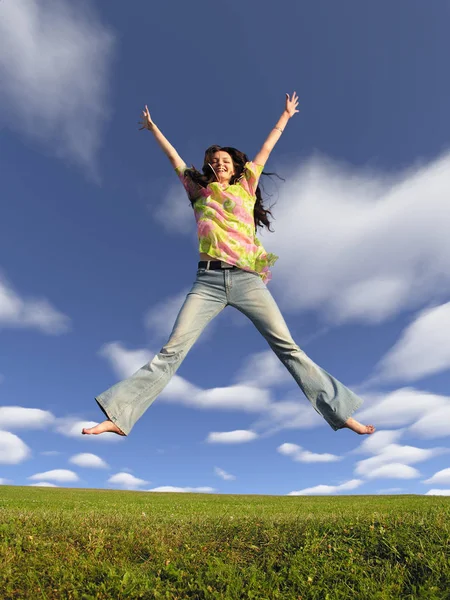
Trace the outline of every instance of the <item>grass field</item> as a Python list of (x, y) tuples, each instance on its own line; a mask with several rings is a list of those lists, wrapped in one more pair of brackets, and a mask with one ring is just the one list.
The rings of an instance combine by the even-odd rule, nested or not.
[(357, 599), (416, 599), (437, 600), (450, 599), (450, 498), (419, 496), (284, 497), (169, 494), (101, 490), (59, 489), (1, 486), (0, 491), (0, 598), (86, 599), (158, 598), (171, 599)]

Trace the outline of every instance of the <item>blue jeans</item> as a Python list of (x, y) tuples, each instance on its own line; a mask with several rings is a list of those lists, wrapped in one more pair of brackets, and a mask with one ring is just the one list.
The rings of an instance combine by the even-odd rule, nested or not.
[(185, 357), (208, 323), (228, 305), (235, 307), (251, 320), (292, 376), (314, 408), (335, 431), (342, 428), (345, 422), (362, 403), (361, 399), (341, 383), (312, 361), (293, 340), (283, 317), (274, 299), (258, 274), (237, 269), (224, 269), (217, 270), (198, 269), (196, 279), (178, 315), (168, 341), (153, 359), (128, 378), (119, 382), (95, 398), (102, 410), (125, 434), (129, 433), (136, 422), (153, 402), (175, 373)]

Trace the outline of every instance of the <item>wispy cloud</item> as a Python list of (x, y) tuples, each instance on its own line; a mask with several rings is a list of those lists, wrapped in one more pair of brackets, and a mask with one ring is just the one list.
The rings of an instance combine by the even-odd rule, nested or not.
[(181, 183), (173, 183), (170, 187), (165, 197), (162, 201), (158, 203), (156, 209), (153, 204), (148, 206), (150, 214), (155, 221), (167, 231), (176, 234), (185, 234), (190, 236), (194, 244), (197, 245), (196, 238), (195, 223), (193, 210)]
[(439, 448), (431, 449), (424, 449), (411, 446), (404, 446), (396, 444), (390, 444), (381, 450), (374, 456), (358, 462), (355, 470), (355, 474), (369, 478), (374, 477), (374, 473), (378, 472), (378, 469), (389, 464), (405, 464), (409, 465), (428, 460), (441, 454), (444, 450)]
[[(249, 385), (233, 385), (226, 387), (202, 389), (190, 383), (185, 379), (175, 374), (160, 394), (161, 399), (170, 402), (174, 402), (195, 408), (213, 410), (235, 410), (258, 413), (267, 409), (270, 404), (270, 391)], [(123, 378), (128, 377), (147, 362), (153, 358), (154, 354), (145, 349), (135, 350), (127, 350), (118, 341), (104, 345), (100, 351), (100, 355), (108, 359), (116, 374)]]
[(287, 382), (292, 380), (292, 377), (272, 350), (252, 354), (249, 356), (243, 366), (237, 374), (235, 378), (236, 382), (257, 387), (264, 387)]
[(404, 490), (404, 488), (398, 487), (390, 487), (392, 488), (387, 488), (381, 489), (376, 492), (378, 494), (392, 494), (399, 493)]
[(185, 289), (175, 295), (167, 298), (166, 298), (153, 306), (146, 312), (144, 319), (145, 325), (150, 332), (150, 333), (159, 337), (168, 337), (171, 332), (177, 316), (189, 290)]
[(146, 349), (128, 350), (119, 342), (111, 342), (102, 346), (99, 352), (99, 355), (109, 360), (112, 367), (119, 377), (124, 378), (131, 376), (136, 371), (151, 360), (155, 354)]
[(354, 473), (367, 479), (388, 478), (410, 479), (421, 476), (419, 471), (409, 465), (426, 461), (449, 451), (445, 448), (429, 448), (425, 449), (407, 445), (401, 445), (395, 442), (404, 434), (404, 430), (385, 431), (380, 430), (362, 442), (358, 448), (351, 453), (359, 452), (375, 454), (374, 456), (357, 462)]
[(414, 381), (441, 371), (450, 370), (450, 337), (448, 333), (450, 329), (450, 302), (445, 304), (424, 310), (416, 318), (404, 331), (397, 342), (380, 362), (376, 370), (378, 374), (375, 378), (390, 381)]
[(450, 252), (450, 205), (447, 198), (450, 185), (450, 153), (437, 160), (392, 176), (379, 172), (347, 167), (317, 156), (306, 162), (293, 172), (286, 174), (288, 183), (280, 186), (280, 197), (275, 210), (275, 234), (264, 236), (264, 246), (284, 258), (274, 268), (273, 285), (281, 291), (280, 296), (283, 306), (293, 311), (318, 310), (331, 323), (351, 322), (379, 323), (398, 314), (404, 309), (418, 307), (450, 292), (450, 272), (447, 265)]
[(307, 400), (303, 398), (300, 391), (288, 395), (285, 400), (268, 404), (261, 412), (260, 418), (252, 424), (252, 429), (259, 431), (264, 432), (264, 435), (272, 435), (284, 429), (308, 429), (325, 426), (325, 422), (311, 406)]
[(294, 461), (306, 463), (329, 462), (335, 462), (343, 459), (343, 457), (328, 453), (315, 453), (305, 450), (300, 446), (290, 443), (282, 443), (277, 449), (278, 453), (291, 457)]
[(450, 398), (436, 394), (412, 388), (401, 388), (389, 393), (376, 395), (358, 412), (358, 420), (365, 422), (374, 422), (379, 428), (386, 427), (403, 427), (411, 425), (410, 431), (422, 432), (424, 438), (428, 432), (433, 438), (433, 426), (437, 426), (435, 437), (438, 437), (439, 427), (450, 432), (450, 424), (446, 429), (446, 423), (450, 423), (450, 418), (445, 422), (439, 422), (440, 418), (445, 416), (450, 409)]
[(450, 401), (447, 405), (430, 411), (414, 423), (409, 429), (409, 433), (425, 438), (431, 439), (450, 436)]
[(288, 494), (289, 496), (310, 495), (323, 495), (337, 494), (342, 491), (346, 491), (355, 489), (362, 485), (364, 482), (358, 479), (354, 479), (339, 485), (327, 485), (323, 484), (308, 488), (306, 488), (297, 491), (293, 491)]
[(153, 492), (168, 492), (189, 493), (212, 493), (216, 491), (213, 487), (187, 487), (165, 486), (160, 486), (155, 488), (153, 488), (146, 491)]
[(30, 486), (37, 487), (58, 487), (56, 484), (48, 482), (43, 481), (41, 482), (40, 482), (29, 484)]
[(221, 478), (226, 481), (231, 481), (236, 479), (236, 476), (233, 475), (228, 473), (224, 470), (218, 467), (215, 467), (214, 470), (215, 474)]
[(378, 454), (383, 452), (385, 448), (391, 445), (399, 439), (404, 434), (404, 430), (400, 429), (395, 430), (379, 430), (364, 439), (361, 443), (353, 452), (356, 453), (363, 453)]
[[(0, 274), (0, 327), (37, 329), (47, 334), (54, 335), (65, 333), (70, 330), (70, 319), (53, 307), (47, 299), (43, 298), (21, 298), (8, 281)], [(2, 5), (0, 3), (0, 15)]]
[(74, 3), (67, 0), (20, 0), (4, 0), (0, 5), (0, 76), (2, 83), (0, 94), (2, 113), (8, 126), (40, 141), (59, 156), (70, 159), (95, 174), (95, 158), (101, 142), (101, 134), (109, 113), (108, 98), (109, 83), (114, 45), (114, 35), (109, 27), (102, 23), (91, 2)]

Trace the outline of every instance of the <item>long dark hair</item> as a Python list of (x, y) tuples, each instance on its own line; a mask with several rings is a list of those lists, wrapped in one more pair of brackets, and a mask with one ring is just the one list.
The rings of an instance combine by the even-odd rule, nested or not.
[[(230, 186), (237, 182), (242, 174), (245, 164), (249, 159), (246, 154), (232, 147), (223, 147), (214, 145), (206, 149), (201, 173), (194, 167), (187, 170), (184, 174), (188, 177), (196, 184), (205, 187), (212, 182), (217, 180), (214, 172), (210, 165), (214, 154), (220, 151), (227, 152), (231, 157), (234, 167), (235, 173), (230, 181)], [(259, 184), (256, 191), (256, 200), (254, 208), (254, 218), (255, 228), (265, 226), (269, 231), (273, 231), (270, 227), (270, 223), (268, 215), (273, 216), (269, 208), (265, 208)], [(275, 175), (281, 179), (276, 173), (263, 173), (261, 174), (270, 176)], [(196, 203), (194, 198), (190, 198), (192, 206)]]

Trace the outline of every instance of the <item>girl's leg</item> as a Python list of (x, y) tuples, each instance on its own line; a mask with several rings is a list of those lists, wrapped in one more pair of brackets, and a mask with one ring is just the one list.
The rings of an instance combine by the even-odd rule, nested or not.
[[(261, 279), (255, 274), (241, 271), (237, 276), (233, 285), (233, 295), (230, 305), (234, 306), (253, 321), (256, 327), (265, 338), (275, 353), (291, 374), (314, 408), (326, 421), (335, 430), (345, 427), (358, 430), (353, 424), (366, 428), (350, 418), (354, 411), (362, 404), (362, 400), (340, 382), (317, 365), (305, 354), (293, 340), (283, 317), (273, 297)], [(358, 433), (372, 433), (372, 431), (362, 430)]]
[(225, 294), (221, 295), (219, 290), (210, 289), (197, 280), (187, 297), (179, 313), (168, 341), (151, 362), (145, 365), (127, 379), (119, 382), (95, 398), (101, 408), (110, 421), (116, 425), (120, 431), (116, 431), (114, 427), (107, 429), (98, 426), (82, 432), (86, 433), (101, 433), (108, 430), (113, 430), (117, 433), (128, 434), (136, 422), (153, 402), (158, 395), (169, 382), (192, 346), (206, 326), (226, 305)]

